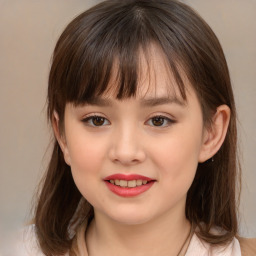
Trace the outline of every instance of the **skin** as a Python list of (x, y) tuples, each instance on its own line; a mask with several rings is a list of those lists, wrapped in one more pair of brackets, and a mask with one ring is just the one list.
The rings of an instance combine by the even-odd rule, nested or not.
[[(171, 76), (167, 71), (163, 56), (157, 47), (152, 46), (149, 71), (141, 69), (141, 77), (136, 97), (117, 101), (110, 93), (102, 97), (108, 105), (86, 105), (75, 107), (70, 102), (66, 105), (64, 121), (64, 132), (60, 133), (58, 126), (58, 116), (55, 112), (53, 124), (56, 136), (62, 149), (66, 163), (70, 166), (75, 183), (82, 194), (91, 204), (94, 208), (95, 216), (88, 229), (85, 238), (90, 256), (97, 255), (162, 255), (177, 255), (190, 230), (190, 223), (186, 220), (185, 213), (186, 194), (193, 181), (198, 163), (206, 161), (218, 151), (225, 137), (228, 125), (230, 113), (229, 109), (226, 105), (219, 106), (214, 117), (211, 129), (204, 128), (201, 106), (191, 85), (187, 82), (187, 102), (183, 101)], [(138, 174), (146, 176), (156, 180), (153, 186), (147, 191), (135, 197), (125, 198), (116, 195), (109, 190), (103, 180), (107, 176), (115, 173)], [(158, 99), (167, 97), (172, 101), (152, 106), (144, 103), (150, 99)], [(91, 117), (95, 115), (105, 118), (103, 125), (94, 127)], [(161, 126), (155, 126), (153, 122), (155, 116), (167, 117)], [(141, 67), (147, 66), (145, 58), (141, 53)], [(173, 120), (167, 123), (167, 119)]]

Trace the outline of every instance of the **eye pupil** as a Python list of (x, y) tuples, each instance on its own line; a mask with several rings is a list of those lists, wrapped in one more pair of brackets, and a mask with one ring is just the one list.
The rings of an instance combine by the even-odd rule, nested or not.
[(104, 124), (104, 120), (106, 120), (102, 117), (93, 117), (92, 121), (95, 126), (100, 126)]
[(164, 118), (160, 117), (154, 117), (152, 121), (152, 122), (155, 126), (159, 126), (163, 125), (164, 121)]

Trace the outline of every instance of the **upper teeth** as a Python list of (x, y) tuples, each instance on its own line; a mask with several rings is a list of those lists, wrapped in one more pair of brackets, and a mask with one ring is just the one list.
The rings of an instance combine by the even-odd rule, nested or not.
[(110, 183), (123, 187), (132, 187), (141, 186), (143, 183), (143, 185), (147, 184), (148, 181), (146, 180), (129, 180), (131, 181), (123, 180), (119, 180), (115, 179), (117, 180), (110, 180)]

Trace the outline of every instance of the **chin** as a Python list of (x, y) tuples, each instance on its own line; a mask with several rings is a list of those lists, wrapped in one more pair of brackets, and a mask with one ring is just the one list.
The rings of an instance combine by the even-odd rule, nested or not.
[(123, 225), (130, 225), (128, 226), (137, 225), (142, 225), (147, 223), (150, 219), (138, 218), (131, 218), (127, 217), (129, 218), (124, 218), (112, 219), (118, 223), (122, 224)]
[(147, 223), (149, 221), (154, 217), (152, 216), (151, 216), (150, 212), (139, 212), (138, 208), (134, 211), (128, 211), (122, 212), (118, 211), (108, 216), (114, 221), (124, 225), (139, 225)]

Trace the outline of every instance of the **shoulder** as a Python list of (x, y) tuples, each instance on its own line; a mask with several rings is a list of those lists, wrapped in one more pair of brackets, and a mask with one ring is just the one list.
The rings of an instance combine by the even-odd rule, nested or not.
[(247, 256), (256, 255), (256, 238), (244, 238), (238, 237), (238, 241), (239, 241), (242, 253), (242, 256)]
[[(14, 245), (11, 251), (10, 255), (21, 256), (45, 256), (45, 254), (43, 254), (37, 241), (36, 234), (36, 228), (34, 224), (33, 224), (23, 228), (17, 235), (15, 241), (14, 240)], [(69, 256), (68, 252), (67, 254), (63, 255), (64, 256)]]
[(218, 246), (217, 245), (213, 245), (202, 240), (195, 234), (194, 234), (192, 238), (186, 254), (185, 256), (241, 256), (241, 250), (239, 242), (237, 238), (234, 238), (231, 242), (226, 245), (222, 245)]
[(30, 225), (23, 228), (23, 229), (19, 231), (15, 237), (13, 248), (11, 248), (13, 255), (20, 256), (44, 256), (44, 255), (41, 251), (38, 245), (36, 238), (35, 230), (35, 226), (34, 225)]

